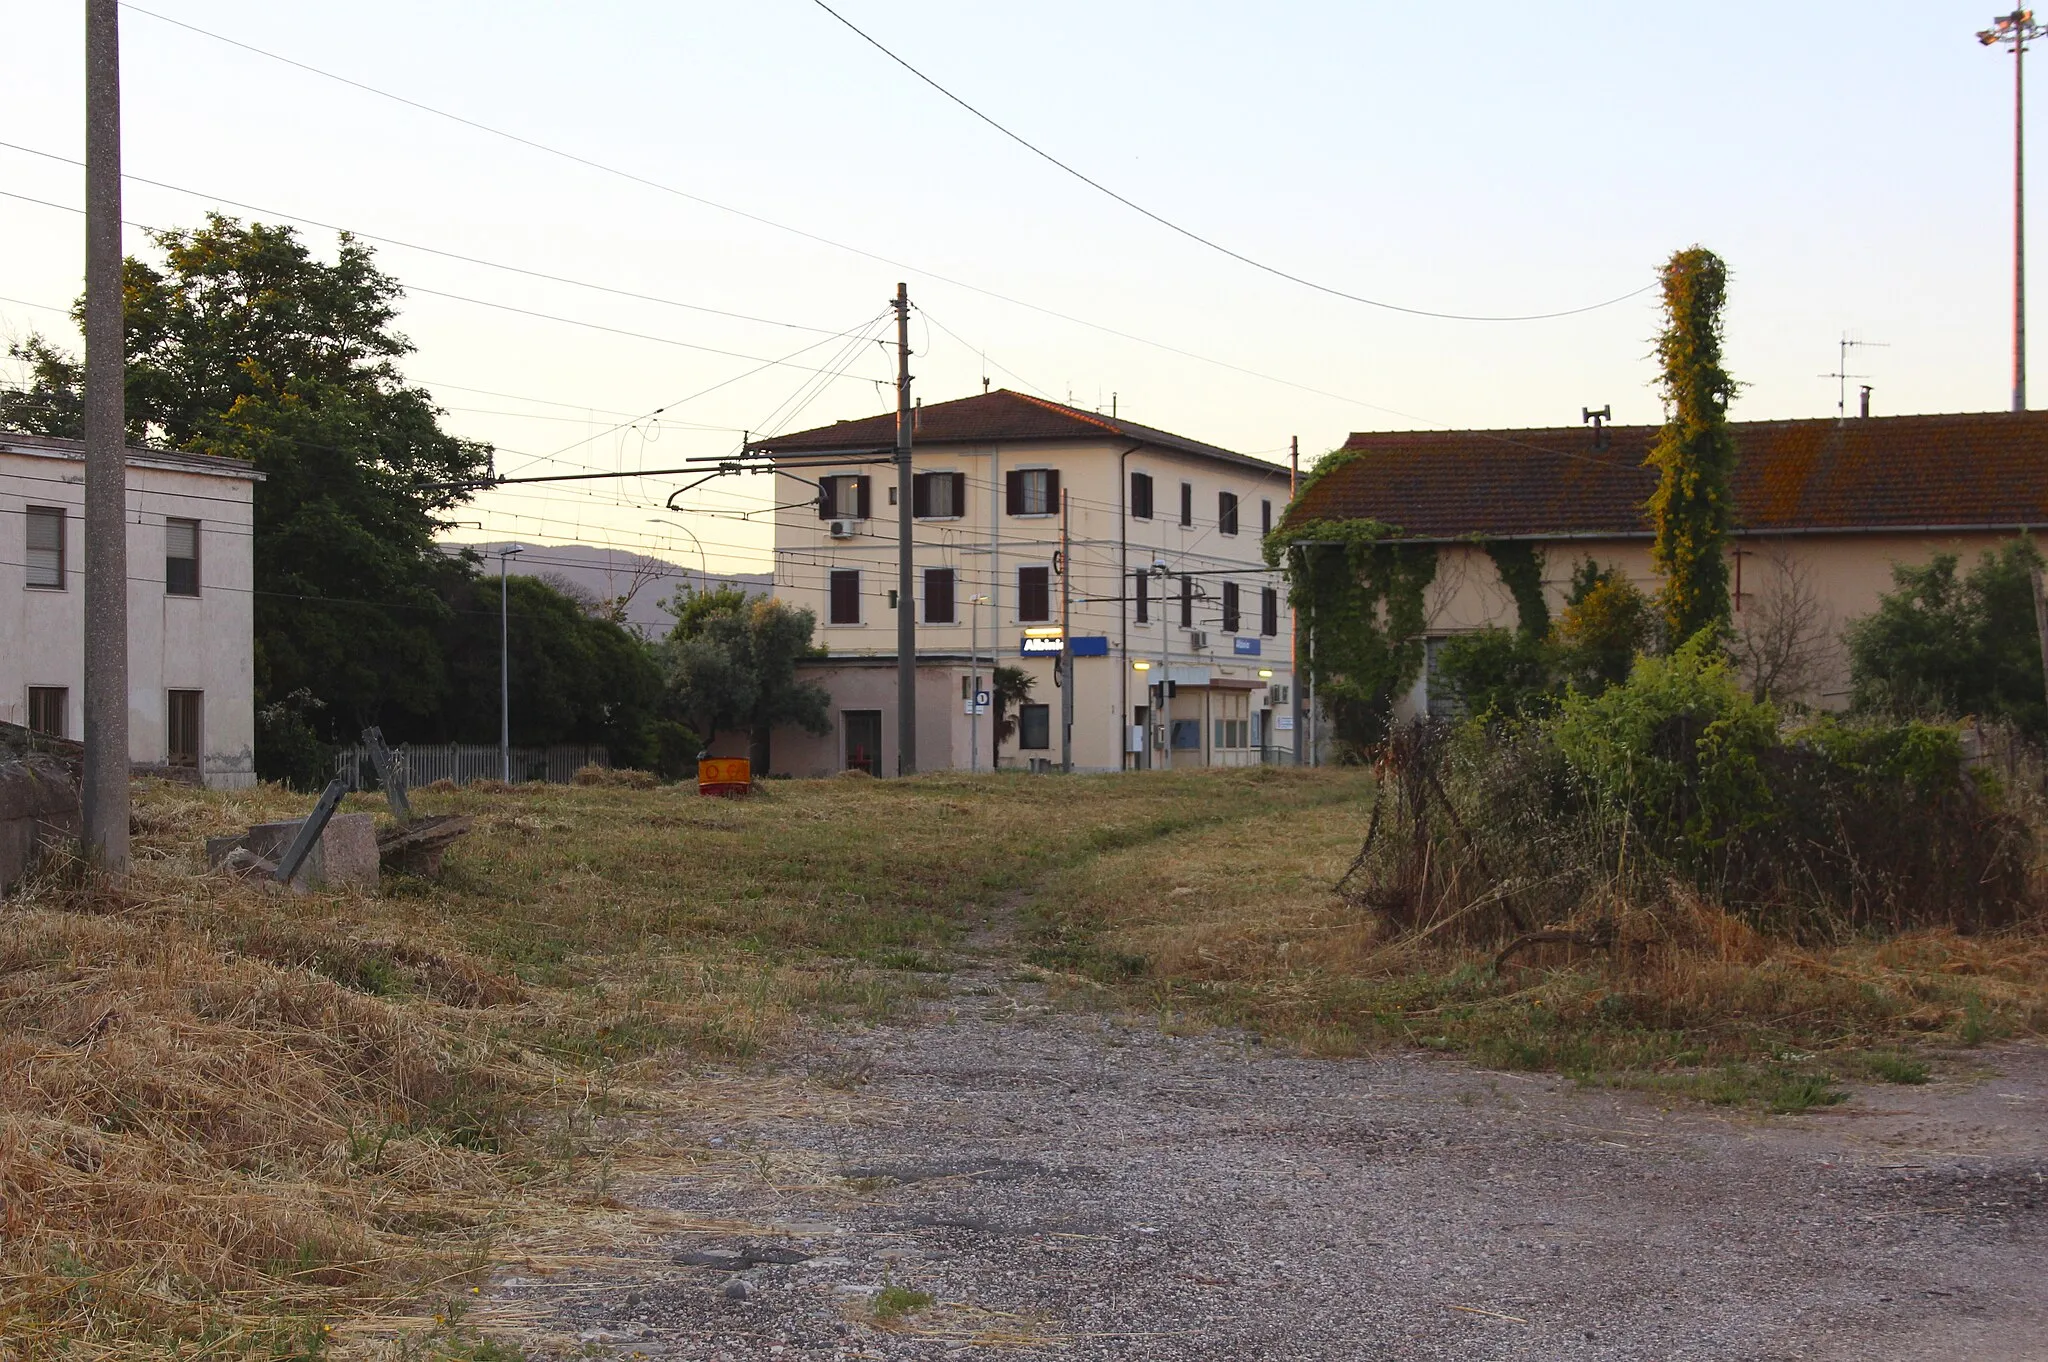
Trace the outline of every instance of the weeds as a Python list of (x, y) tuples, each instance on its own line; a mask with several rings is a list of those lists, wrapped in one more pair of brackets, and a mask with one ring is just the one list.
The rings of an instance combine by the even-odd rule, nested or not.
[(885, 1324), (897, 1322), (907, 1316), (932, 1307), (936, 1300), (931, 1294), (890, 1283), (878, 1291), (872, 1301), (872, 1311), (877, 1322)]

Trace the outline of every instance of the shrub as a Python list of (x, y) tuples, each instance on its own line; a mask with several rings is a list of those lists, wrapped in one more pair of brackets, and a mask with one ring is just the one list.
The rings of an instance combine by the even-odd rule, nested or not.
[(1540, 710), (1549, 698), (1551, 673), (1544, 641), (1523, 632), (1489, 628), (1455, 636), (1444, 643), (1439, 660), (1439, 673), (1469, 713), (1484, 719), (1511, 719)]

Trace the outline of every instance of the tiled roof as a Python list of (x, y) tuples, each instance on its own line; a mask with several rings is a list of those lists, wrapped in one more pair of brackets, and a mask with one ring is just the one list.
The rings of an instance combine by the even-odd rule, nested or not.
[[(918, 408), (913, 446), (1087, 440), (1124, 440), (1270, 472), (1285, 472), (1278, 465), (1146, 426), (1004, 389)], [(892, 412), (749, 443), (748, 452), (776, 456), (893, 448), (897, 416)]]
[[(2048, 526), (2048, 411), (1732, 423), (1739, 458), (1734, 483), (1737, 529), (1758, 533), (1937, 528)], [(1535, 430), (1355, 433), (1343, 449), (1354, 456), (1312, 482), (1289, 512), (1289, 519), (1375, 519), (1399, 527), (1407, 538), (1641, 536), (1651, 530), (1642, 508), (1656, 486), (1656, 473), (1642, 464), (1658, 427), (1610, 427), (1602, 449), (1590, 427)]]
[[(127, 463), (262, 481), (266, 477), (246, 461), (202, 454), (129, 445), (126, 449)], [(80, 460), (84, 458), (84, 443), (78, 440), (0, 429), (0, 452), (16, 452), (55, 456)]]

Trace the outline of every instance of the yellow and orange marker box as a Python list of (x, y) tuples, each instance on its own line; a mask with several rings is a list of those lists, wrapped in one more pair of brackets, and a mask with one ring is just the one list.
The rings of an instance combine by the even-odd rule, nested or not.
[(751, 788), (750, 761), (743, 758), (703, 759), (698, 762), (698, 787), (700, 795), (736, 797), (748, 795)]

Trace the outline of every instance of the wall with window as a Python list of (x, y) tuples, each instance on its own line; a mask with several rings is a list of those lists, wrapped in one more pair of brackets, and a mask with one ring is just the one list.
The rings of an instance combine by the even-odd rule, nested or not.
[[(131, 761), (192, 768), (212, 787), (253, 784), (253, 675), (252, 476), (229, 461), (137, 453), (129, 461), (126, 523), (129, 631), (129, 724)], [(84, 561), (82, 461), (76, 443), (0, 433), (0, 719), (79, 739), (83, 722), (82, 664)]]

